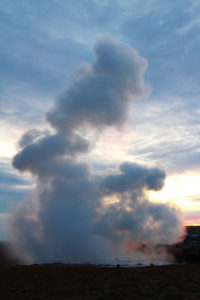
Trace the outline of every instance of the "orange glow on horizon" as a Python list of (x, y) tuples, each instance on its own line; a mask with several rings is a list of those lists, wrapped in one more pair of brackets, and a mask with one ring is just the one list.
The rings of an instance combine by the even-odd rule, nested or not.
[(184, 226), (200, 226), (200, 217), (185, 217), (184, 222)]

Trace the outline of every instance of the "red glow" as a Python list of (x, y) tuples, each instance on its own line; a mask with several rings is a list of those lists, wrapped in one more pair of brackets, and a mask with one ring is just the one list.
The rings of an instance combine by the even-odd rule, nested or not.
[(185, 237), (186, 233), (186, 227), (183, 227), (183, 231), (181, 235), (177, 238), (176, 242), (179, 243), (183, 241)]
[(118, 233), (121, 234), (127, 234), (128, 232), (129, 231), (125, 229), (123, 230), (118, 230)]
[(134, 242), (130, 240), (126, 240), (125, 243), (125, 249), (127, 253), (131, 253), (140, 251), (141, 252), (146, 252), (147, 247), (145, 243), (141, 242)]
[(128, 239), (125, 243), (125, 246), (126, 252), (130, 253), (128, 252), (134, 252), (135, 251), (135, 247), (133, 242), (129, 240)]

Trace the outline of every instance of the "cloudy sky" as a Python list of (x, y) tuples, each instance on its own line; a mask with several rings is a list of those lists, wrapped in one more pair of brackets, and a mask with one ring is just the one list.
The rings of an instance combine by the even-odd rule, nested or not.
[(108, 167), (113, 167), (123, 161), (131, 161), (152, 166), (156, 165), (164, 167), (167, 173), (167, 177), (164, 189), (159, 192), (152, 192), (152, 199), (163, 201), (175, 201), (183, 211), (186, 224), (200, 223), (200, 187), (199, 183), (200, 163), (200, 106), (199, 101), (200, 87), (199, 83), (200, 73), (199, 57), (200, 43), (200, 6), (199, 1), (124, 0), (67, 0), (48, 0), (42, 1), (36, 0), (22, 1), (3, 0), (0, 4), (0, 49), (1, 75), (0, 86), (1, 90), (0, 101), (0, 239), (6, 239), (6, 222), (13, 207), (23, 199), (34, 188), (34, 180), (28, 173), (20, 174), (12, 168), (12, 159), (18, 150), (18, 140), (27, 129), (47, 129), (48, 125), (45, 121), (45, 114), (51, 107), (53, 102), (67, 87), (77, 68), (85, 62), (90, 63), (93, 59), (93, 47), (97, 39), (102, 36), (113, 37), (137, 50), (139, 54), (147, 60), (148, 66), (144, 77), (151, 87), (149, 96), (135, 101), (131, 108), (126, 124), (118, 130), (108, 129), (98, 141), (96, 147), (86, 159), (93, 165), (94, 172), (102, 171)]

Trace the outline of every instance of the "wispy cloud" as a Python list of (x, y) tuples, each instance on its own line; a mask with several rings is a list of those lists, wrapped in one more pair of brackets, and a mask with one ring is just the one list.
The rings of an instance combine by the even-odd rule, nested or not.
[(9, 160), (5, 160), (1, 159), (0, 164), (0, 209), (1, 213), (7, 213), (12, 207), (16, 205), (16, 203), (20, 201), (30, 192), (33, 187), (33, 183), (29, 175), (21, 176), (16, 172), (12, 168)]

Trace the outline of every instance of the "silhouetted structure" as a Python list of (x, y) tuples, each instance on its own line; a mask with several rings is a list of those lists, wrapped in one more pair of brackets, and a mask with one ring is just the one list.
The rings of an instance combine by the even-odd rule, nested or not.
[(183, 241), (177, 243), (168, 247), (169, 252), (174, 256), (175, 262), (182, 263), (200, 263), (200, 226), (187, 226), (186, 229), (186, 234), (183, 240)]

